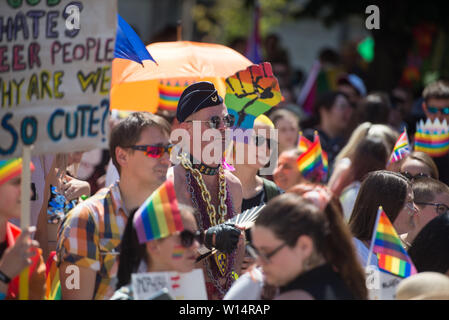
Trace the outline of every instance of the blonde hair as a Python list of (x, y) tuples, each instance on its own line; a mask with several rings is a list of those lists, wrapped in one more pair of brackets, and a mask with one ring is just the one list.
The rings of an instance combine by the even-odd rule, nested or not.
[(260, 115), (255, 119), (254, 124), (255, 125), (267, 126), (273, 129), (275, 128), (274, 124), (273, 123), (266, 115), (262, 114), (263, 115)]
[(389, 155), (393, 149), (395, 143), (399, 136), (399, 134), (389, 127), (385, 125), (381, 124), (373, 124), (369, 122), (364, 122), (357, 127), (353, 132), (349, 140), (337, 156), (336, 159), (336, 163), (344, 158), (351, 158), (354, 154), (357, 147), (360, 143), (365, 137), (374, 137), (372, 136), (380, 137), (384, 143)]

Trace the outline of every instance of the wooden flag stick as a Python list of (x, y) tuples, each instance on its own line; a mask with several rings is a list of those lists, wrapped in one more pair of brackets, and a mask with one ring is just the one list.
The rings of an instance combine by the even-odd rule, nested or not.
[[(31, 160), (31, 152), (32, 146), (27, 146), (23, 145), (22, 164), (22, 168), (21, 191), (21, 218), (20, 222), (22, 231), (23, 233), (30, 225), (30, 212), (31, 182), (31, 170), (30, 166)], [(19, 276), (19, 300), (28, 300), (29, 296), (29, 288), (28, 283), (29, 271), (29, 267), (24, 268)]]
[(22, 231), (23, 231), (30, 226), (30, 213), (31, 183), (31, 170), (30, 166), (31, 160), (31, 152), (32, 146), (27, 146), (23, 145), (22, 164), (22, 168), (21, 191), (21, 227)]

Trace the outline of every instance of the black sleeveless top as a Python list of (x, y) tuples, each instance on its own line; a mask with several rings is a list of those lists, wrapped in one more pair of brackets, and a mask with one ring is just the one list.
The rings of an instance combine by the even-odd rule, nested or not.
[(286, 285), (280, 288), (280, 294), (290, 291), (297, 290), (302, 290), (310, 294), (315, 300), (353, 300), (355, 298), (338, 273), (334, 271), (330, 264), (325, 264), (299, 275), (298, 277)]

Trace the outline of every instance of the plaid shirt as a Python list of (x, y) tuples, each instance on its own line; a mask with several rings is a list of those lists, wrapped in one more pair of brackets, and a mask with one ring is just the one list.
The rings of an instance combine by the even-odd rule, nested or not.
[(109, 299), (114, 293), (117, 279), (119, 246), (128, 218), (128, 214), (123, 206), (118, 183), (116, 183), (110, 187), (101, 189), (93, 196), (80, 204), (70, 211), (63, 220), (58, 231), (57, 256), (58, 267), (62, 261), (82, 267), (90, 268), (96, 272), (96, 280), (93, 298), (97, 300), (100, 299)]

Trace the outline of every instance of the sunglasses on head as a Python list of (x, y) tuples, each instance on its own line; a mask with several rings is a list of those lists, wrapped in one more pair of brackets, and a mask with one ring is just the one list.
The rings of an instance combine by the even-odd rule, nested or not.
[(155, 145), (136, 145), (128, 147), (134, 150), (143, 151), (148, 157), (155, 158), (161, 158), (166, 151), (169, 155), (170, 155), (173, 145), (169, 144), (165, 146)]
[(224, 126), (229, 128), (233, 126), (234, 126), (235, 120), (235, 116), (231, 115), (228, 114), (221, 119), (219, 116), (214, 116), (212, 117), (208, 120), (189, 120), (185, 122), (193, 122), (195, 121), (200, 122), (204, 122), (208, 123), (210, 128), (214, 129), (218, 129), (219, 128), (222, 121)]
[(204, 236), (203, 237), (203, 232), (199, 231), (193, 232), (189, 230), (183, 230), (180, 234), (181, 241), (181, 245), (185, 248), (190, 248), (193, 244), (196, 239), (200, 245), (203, 244), (203, 240)]
[(428, 106), (427, 109), (429, 113), (434, 114), (438, 113), (440, 111), (441, 113), (445, 115), (449, 115), (449, 107), (440, 108)]
[(410, 173), (406, 171), (405, 172), (401, 172), (401, 174), (409, 180), (414, 180), (425, 177), (430, 177), (430, 175), (423, 173), (422, 172), (415, 175), (413, 175)]

